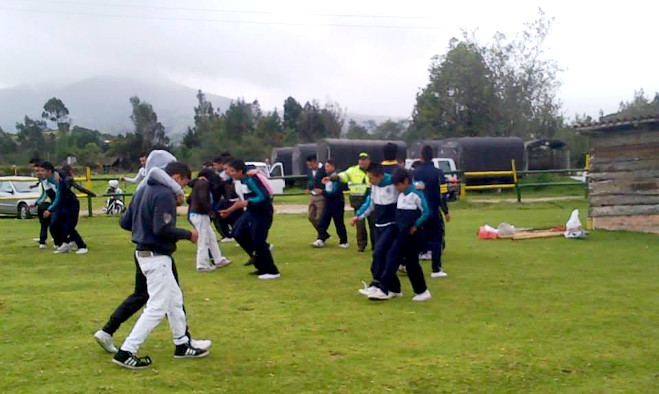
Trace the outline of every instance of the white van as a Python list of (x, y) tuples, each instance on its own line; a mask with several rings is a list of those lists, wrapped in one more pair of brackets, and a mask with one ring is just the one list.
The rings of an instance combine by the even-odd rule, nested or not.
[[(457, 174), (448, 174), (457, 170), (454, 160), (449, 158), (433, 158), (433, 163), (435, 167), (442, 170), (445, 174), (448, 183), (449, 193), (449, 199), (455, 200), (459, 194), (459, 189), (458, 178)], [(406, 169), (411, 169), (414, 162), (418, 161), (420, 159), (406, 159), (405, 164)]]

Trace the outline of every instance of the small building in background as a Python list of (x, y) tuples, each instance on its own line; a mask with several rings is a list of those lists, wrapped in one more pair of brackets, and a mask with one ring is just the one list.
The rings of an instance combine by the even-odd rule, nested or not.
[(539, 139), (524, 142), (526, 170), (541, 170), (564, 169), (570, 168), (570, 151), (568, 147), (564, 142), (557, 140), (552, 140)]
[(591, 169), (589, 183), (589, 219), (594, 229), (620, 230), (655, 233), (659, 235), (659, 114), (656, 115), (629, 119), (610, 119), (596, 123), (582, 124), (574, 126), (579, 133), (590, 136), (591, 152)]

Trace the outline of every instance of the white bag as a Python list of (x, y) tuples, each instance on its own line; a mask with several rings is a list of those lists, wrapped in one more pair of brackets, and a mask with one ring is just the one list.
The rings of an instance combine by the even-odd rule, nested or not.
[(585, 238), (586, 234), (582, 229), (582, 225), (579, 219), (579, 209), (573, 210), (569, 219), (566, 224), (566, 230), (564, 234), (565, 238), (574, 238), (578, 239), (581, 238)]

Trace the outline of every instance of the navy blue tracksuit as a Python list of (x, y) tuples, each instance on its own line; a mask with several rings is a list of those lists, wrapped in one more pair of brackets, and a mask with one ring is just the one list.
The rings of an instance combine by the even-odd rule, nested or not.
[[(380, 282), (375, 285), (385, 293), (391, 291), (397, 293), (401, 292), (400, 282), (396, 274), (402, 260), (405, 264), (408, 277), (416, 294), (420, 294), (428, 290), (418, 258), (422, 236), (420, 228), (428, 218), (429, 210), (423, 194), (415, 190), (412, 184), (406, 191), (398, 196), (396, 215), (396, 237), (387, 254), (385, 267), (380, 278)], [(417, 231), (414, 235), (409, 234), (411, 227), (417, 227)]]
[(318, 227), (318, 238), (325, 242), (330, 236), (327, 232), (331, 221), (333, 220), (339, 240), (339, 244), (346, 244), (348, 241), (347, 236), (347, 232), (344, 221), (345, 202), (340, 181), (332, 181), (330, 184), (326, 185), (322, 195), (325, 197), (326, 205), (320, 220)]
[(415, 182), (422, 182), (425, 186), (423, 191), (429, 207), (430, 212), (428, 220), (424, 225), (424, 232), (426, 236), (427, 245), (432, 255), (432, 271), (437, 272), (441, 271), (442, 242), (444, 235), (444, 224), (440, 209), (446, 214), (448, 214), (448, 206), (446, 202), (446, 194), (441, 192), (442, 187), (446, 189), (446, 179), (442, 170), (436, 168), (432, 162), (426, 162), (417, 168), (413, 174)]
[(271, 199), (265, 187), (256, 176), (247, 176), (241, 182), (248, 187), (249, 193), (244, 196), (249, 203), (246, 211), (237, 220), (234, 225), (232, 230), (233, 236), (245, 251), (249, 255), (255, 258), (254, 265), (259, 275), (264, 274), (278, 274), (279, 272), (275, 264), (270, 251), (270, 246), (267, 242), (268, 233), (273, 221), (273, 214), (274, 212)]

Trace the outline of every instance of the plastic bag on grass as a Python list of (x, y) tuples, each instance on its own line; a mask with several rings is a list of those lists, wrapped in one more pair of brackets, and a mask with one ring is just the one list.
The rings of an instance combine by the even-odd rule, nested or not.
[(488, 225), (486, 225), (480, 227), (478, 235), (480, 239), (497, 239), (498, 236), (497, 229), (494, 228)]
[(586, 237), (586, 232), (582, 229), (582, 225), (579, 219), (579, 209), (573, 210), (569, 219), (566, 224), (566, 229), (564, 234), (565, 238), (574, 239), (581, 239)]

